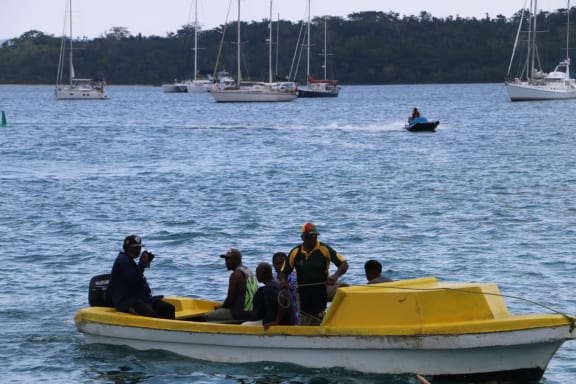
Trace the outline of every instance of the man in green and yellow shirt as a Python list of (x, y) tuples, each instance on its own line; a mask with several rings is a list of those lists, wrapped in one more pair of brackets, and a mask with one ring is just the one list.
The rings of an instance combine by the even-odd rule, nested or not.
[[(318, 232), (315, 225), (311, 223), (305, 223), (301, 229), (302, 243), (291, 250), (278, 277), (283, 286), (287, 286), (287, 276), (295, 269), (297, 274), (300, 314), (299, 325), (319, 325), (326, 309), (328, 301), (326, 286), (335, 284), (339, 277), (346, 273), (348, 264), (342, 255), (326, 244), (318, 241)], [(333, 275), (329, 274), (330, 263), (337, 265), (337, 270)]]

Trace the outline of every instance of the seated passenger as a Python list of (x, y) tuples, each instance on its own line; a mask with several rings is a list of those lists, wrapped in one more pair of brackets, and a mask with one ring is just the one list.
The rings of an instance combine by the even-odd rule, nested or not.
[[(123, 243), (123, 249), (116, 258), (112, 268), (109, 289), (109, 294), (111, 295), (114, 306), (118, 311), (136, 314), (144, 316), (166, 318), (171, 319), (175, 319), (175, 309), (173, 305), (162, 300), (161, 297), (153, 297), (149, 286), (144, 275), (144, 269), (149, 267), (154, 256), (151, 252), (145, 251), (140, 254), (143, 245), (139, 236), (133, 235), (126, 237)], [(138, 265), (134, 260), (140, 258)]]
[[(252, 321), (243, 323), (243, 324), (250, 325), (262, 324), (266, 330), (272, 325), (294, 325), (294, 319), (291, 306), (284, 308), (279, 304), (279, 295), (280, 291), (278, 281), (273, 278), (272, 269), (271, 265), (267, 263), (260, 263), (256, 270), (256, 274), (258, 281), (265, 284), (257, 290), (254, 296), (253, 307), (251, 318)], [(287, 298), (290, 302), (290, 297)]]
[(368, 284), (372, 284), (390, 282), (393, 281), (381, 275), (382, 271), (382, 267), (381, 263), (376, 260), (368, 260), (364, 266), (366, 278), (368, 280)]
[(222, 305), (215, 308), (215, 310), (203, 315), (203, 320), (215, 322), (242, 321), (250, 320), (254, 295), (258, 287), (256, 279), (250, 269), (242, 264), (242, 256), (239, 250), (232, 248), (220, 257), (225, 259), (226, 269), (232, 271), (229, 280), (228, 293)]

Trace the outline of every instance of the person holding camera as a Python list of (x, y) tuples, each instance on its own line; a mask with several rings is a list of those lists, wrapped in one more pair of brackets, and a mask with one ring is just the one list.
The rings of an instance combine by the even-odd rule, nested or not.
[[(175, 309), (173, 305), (163, 300), (161, 296), (152, 296), (150, 288), (144, 275), (144, 268), (150, 268), (150, 264), (154, 258), (154, 254), (148, 251), (141, 252), (143, 245), (140, 237), (136, 235), (129, 235), (124, 240), (123, 245), (123, 249), (116, 258), (112, 268), (109, 290), (114, 306), (118, 311), (151, 317), (175, 319)], [(138, 263), (134, 260), (139, 258)]]

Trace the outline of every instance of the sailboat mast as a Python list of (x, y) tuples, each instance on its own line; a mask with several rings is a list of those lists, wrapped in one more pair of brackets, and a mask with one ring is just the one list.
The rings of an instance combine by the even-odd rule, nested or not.
[(70, 0), (69, 3), (69, 29), (70, 33), (69, 50), (69, 67), (70, 81), (70, 85), (72, 85), (73, 79), (75, 77), (73, 65), (73, 52), (72, 54), (73, 47), (73, 43), (72, 16), (72, 0)]
[(533, 23), (532, 28), (533, 26), (531, 45), (531, 55), (530, 70), (529, 74), (530, 78), (532, 78), (534, 74), (535, 67), (536, 49), (536, 45), (537, 17), (537, 11), (538, 9), (537, 4), (537, 0), (534, 0), (533, 15)]
[(272, 25), (273, 27), (272, 20), (272, 0), (270, 0), (270, 8), (269, 29), (269, 83), (273, 83), (272, 66)]
[(237, 84), (240, 85), (242, 79), (241, 76), (241, 50), (240, 46), (241, 42), (241, 34), (240, 36), (241, 25), (240, 16), (241, 18), (240, 7), (240, 0), (238, 0), (237, 31)]
[(569, 44), (570, 24), (570, 0), (568, 0), (567, 3), (567, 24), (566, 43), (566, 61), (568, 65), (569, 63), (569, 57), (570, 59), (569, 50)]
[(310, 28), (311, 20), (310, 11), (311, 9), (310, 4), (311, 0), (308, 0), (308, 10), (307, 31), (307, 68), (306, 72), (307, 76), (307, 83), (310, 73)]
[(323, 65), (324, 71), (324, 80), (328, 79), (327, 78), (327, 18), (325, 15), (324, 22), (324, 61)]
[(198, 32), (198, 4), (197, 0), (195, 0), (195, 11), (194, 32), (194, 75), (193, 79), (196, 80), (197, 78), (197, 68), (198, 52), (197, 54), (198, 48), (198, 35), (197, 30)]

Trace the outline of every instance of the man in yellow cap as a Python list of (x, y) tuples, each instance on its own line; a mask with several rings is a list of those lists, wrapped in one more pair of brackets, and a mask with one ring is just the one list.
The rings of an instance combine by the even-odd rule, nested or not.
[[(297, 272), (297, 278), (300, 308), (300, 325), (320, 325), (328, 302), (328, 296), (326, 286), (335, 284), (340, 276), (346, 273), (348, 269), (348, 264), (342, 255), (326, 244), (318, 241), (318, 232), (316, 226), (309, 222), (302, 225), (301, 234), (302, 243), (291, 250), (278, 277), (284, 288), (287, 284), (287, 277), (295, 268)], [(336, 264), (337, 270), (333, 275), (329, 274), (330, 263)]]

